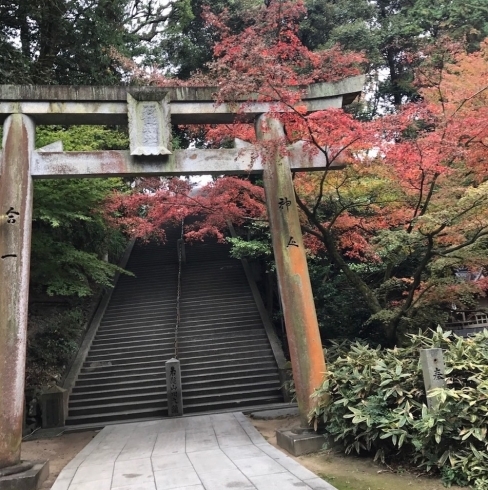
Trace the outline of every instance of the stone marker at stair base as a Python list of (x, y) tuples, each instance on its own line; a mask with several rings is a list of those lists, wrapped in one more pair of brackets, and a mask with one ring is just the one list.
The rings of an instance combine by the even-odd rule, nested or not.
[[(67, 172), (62, 159), (69, 159), (69, 153), (60, 153), (61, 159), (46, 167), (41, 164), (34, 175), (38, 178), (55, 178), (76, 176), (97, 177), (108, 175), (180, 175), (177, 166), (165, 169), (165, 159), (173, 155), (154, 156), (171, 151), (165, 146), (169, 129), (165, 124), (206, 123), (227, 124), (235, 119), (234, 105), (221, 104), (217, 107), (212, 99), (213, 88), (205, 87), (159, 89), (162, 94), (168, 92), (168, 99), (153, 97), (157, 90), (153, 87), (141, 89), (137, 96), (122, 87), (72, 87), (0, 86), (0, 121), (5, 121), (0, 173), (0, 301), (0, 468), (19, 464), (22, 426), (27, 320), (32, 204), (32, 168), (35, 162), (47, 158), (49, 153), (34, 152), (35, 124), (127, 124), (129, 110), (128, 95), (132, 97), (130, 104), (136, 107), (141, 102), (142, 125), (159, 126), (162, 132), (157, 132), (146, 138), (136, 131), (131, 147), (133, 153), (152, 153), (150, 157), (107, 152), (91, 152), (88, 160), (81, 156), (82, 171)], [(291, 313), (285, 316), (285, 323), (298, 314), (285, 303), (298, 304), (288, 293), (289, 286), (294, 291), (306, 290), (305, 298), (309, 298), (309, 283), (301, 238), (296, 230), (296, 218), (286, 225), (277, 214), (282, 201), (274, 201), (267, 206), (275, 215), (270, 224), (278, 223), (282, 230), (273, 234), (275, 253), (282, 254), (281, 261), (289, 264), (278, 273), (284, 308)], [(307, 305), (301, 305), (300, 310), (306, 317), (304, 331), (305, 341), (295, 336), (294, 377), (307, 387), (297, 386), (302, 414), (305, 418), (312, 387), (324, 373), (315, 340), (318, 334), (313, 334), (315, 311), (311, 316), (309, 307), (314, 305), (307, 300)], [(353, 77), (339, 82), (317, 84), (307, 88), (303, 103), (311, 112), (332, 107), (342, 107), (344, 101), (352, 102), (362, 89), (365, 77)], [(292, 203), (290, 214), (297, 213), (290, 187), (276, 186), (269, 179), (281, 165), (277, 158), (273, 169), (268, 175), (267, 193), (273, 198), (284, 199), (282, 213), (288, 212), (288, 200)], [(249, 120), (269, 111), (273, 103), (254, 102), (246, 105), (245, 112)], [(276, 173), (284, 178), (288, 186), (291, 181), (288, 156), (284, 161), (288, 170)], [(249, 174), (249, 165), (242, 168), (233, 167), (233, 173)], [(289, 237), (283, 236), (288, 225), (293, 232)], [(154, 117), (162, 117), (167, 122), (155, 121)], [(203, 149), (199, 158), (205, 160)], [(286, 258), (287, 249), (292, 260)], [(319, 365), (319, 374), (313, 371)], [(308, 353), (300, 349), (312, 349)], [(94, 161), (97, 171), (91, 165)], [(227, 173), (225, 167), (220, 173)]]
[(180, 360), (173, 358), (165, 363), (167, 392), (168, 414), (170, 417), (183, 415), (183, 399), (182, 394), (181, 371)]

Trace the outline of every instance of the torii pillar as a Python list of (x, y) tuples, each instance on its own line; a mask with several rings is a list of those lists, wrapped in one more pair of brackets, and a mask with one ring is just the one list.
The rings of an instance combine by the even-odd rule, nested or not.
[(280, 293), (298, 404), (303, 426), (307, 424), (307, 417), (313, 406), (311, 395), (323, 382), (326, 370), (325, 360), (320, 335), (299, 219), (288, 155), (280, 153), (280, 148), (284, 149), (285, 136), (282, 124), (279, 120), (262, 115), (257, 119), (256, 132), (258, 140), (271, 142), (271, 151), (263, 165), (263, 177), (267, 208)]
[(5, 122), (4, 127), (0, 185), (0, 255), (0, 431), (0, 469), (19, 464), (23, 422), (27, 324), (32, 206), (33, 196), (33, 185), (30, 169), (31, 157), (35, 147), (35, 125), (29, 117), (21, 114), (12, 114)]

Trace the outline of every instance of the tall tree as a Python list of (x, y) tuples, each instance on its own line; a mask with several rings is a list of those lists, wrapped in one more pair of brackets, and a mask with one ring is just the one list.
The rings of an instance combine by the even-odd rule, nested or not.
[(0, 71), (4, 83), (71, 84), (89, 84), (108, 85), (120, 82), (122, 77), (120, 67), (114, 59), (113, 50), (128, 58), (135, 56), (142, 58), (149, 55), (149, 61), (155, 61), (151, 56), (152, 44), (160, 38), (169, 18), (174, 15), (183, 20), (191, 14), (188, 7), (189, 0), (167, 0), (156, 2), (141, 0), (48, 0), (42, 4), (25, 0), (9, 0), (0, 4)]
[(417, 53), (446, 34), (463, 43), (468, 53), (479, 49), (480, 43), (488, 34), (488, 13), (485, 0), (477, 0), (467, 3), (462, 0), (450, 0), (446, 2), (439, 0), (380, 0), (376, 2), (369, 2), (365, 0), (307, 0), (308, 14), (301, 24), (301, 38), (305, 45), (312, 49), (331, 46), (338, 43), (347, 49), (359, 51), (364, 50), (371, 64), (371, 75), (375, 77), (377, 85), (376, 104), (385, 105), (398, 105), (418, 96), (413, 83), (413, 72)]
[[(107, 226), (103, 218), (102, 202), (115, 189), (122, 191), (129, 188), (122, 180), (118, 179), (67, 179), (39, 180), (35, 182), (32, 239), (31, 287), (34, 292), (43, 294), (79, 297), (90, 296), (98, 285), (109, 286), (115, 273), (119, 269), (106, 259), (117, 259), (122, 252), (126, 242), (120, 231)], [(61, 139), (66, 151), (78, 150), (82, 151), (125, 148), (128, 140), (123, 133), (96, 126), (67, 128), (61, 127), (42, 127), (37, 129), (37, 142), (40, 147)]]
[[(486, 253), (488, 230), (487, 193), (488, 129), (486, 122), (488, 107), (486, 76), (488, 69), (487, 44), (483, 43), (479, 52), (454, 54), (454, 46), (444, 43), (443, 47), (418, 73), (420, 92), (425, 101), (408, 105), (396, 114), (383, 118), (373, 125), (380, 138), (375, 141), (376, 150), (382, 149), (369, 165), (364, 153), (355, 159), (343, 179), (325, 174), (314, 191), (297, 189), (297, 199), (310, 225), (305, 228), (323, 243), (332, 262), (337, 265), (361, 295), (371, 312), (370, 323), (381, 325), (388, 342), (394, 345), (400, 332), (419, 325), (429, 324), (436, 317), (425, 313), (434, 305), (461, 304), (477, 295), (485, 295), (486, 282), (466, 283), (457, 281), (453, 273), (454, 267), (467, 266), (479, 270), (487, 265)], [(367, 284), (346, 257), (362, 261), (368, 260), (380, 265), (376, 279)], [(358, 193), (357, 185), (352, 186), (356, 174), (371, 189)]]
[(158, 56), (154, 58), (158, 65), (167, 69), (169, 66), (169, 72), (181, 79), (188, 79), (197, 71), (207, 71), (207, 64), (212, 60), (213, 47), (218, 38), (218, 31), (205, 22), (203, 13), (208, 10), (215, 14), (221, 14), (225, 9), (231, 19), (232, 28), (235, 33), (239, 32), (246, 26), (243, 17), (248, 11), (253, 10), (262, 4), (261, 0), (242, 0), (238, 2), (230, 0), (215, 0), (211, 2), (203, 0), (189, 0), (184, 9), (180, 8), (168, 21), (167, 29), (161, 37), (161, 41), (157, 49)]

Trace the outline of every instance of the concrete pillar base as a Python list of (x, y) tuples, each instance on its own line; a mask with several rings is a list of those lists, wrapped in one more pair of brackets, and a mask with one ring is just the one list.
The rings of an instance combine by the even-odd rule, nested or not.
[[(49, 475), (49, 461), (43, 462), (35, 461), (37, 462), (32, 462), (32, 468), (6, 476), (0, 476), (0, 486), (1, 490), (36, 490), (40, 488)], [(8, 470), (8, 468), (4, 468), (4, 470)]]
[(327, 441), (325, 435), (318, 432), (301, 429), (288, 430), (276, 430), (277, 444), (291, 454), (295, 456), (317, 452), (322, 450)]

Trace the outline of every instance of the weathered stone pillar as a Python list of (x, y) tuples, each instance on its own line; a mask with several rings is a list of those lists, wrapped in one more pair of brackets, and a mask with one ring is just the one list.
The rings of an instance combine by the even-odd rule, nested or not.
[(432, 348), (428, 349), (420, 349), (420, 357), (426, 394), (428, 407), (433, 410), (437, 410), (441, 401), (438, 396), (432, 396), (430, 391), (436, 388), (446, 388), (445, 372), (445, 368), (443, 352), (441, 348)]
[(33, 185), (30, 173), (31, 154), (35, 147), (35, 126), (31, 119), (21, 114), (15, 114), (8, 117), (4, 125), (3, 144), (3, 157), (1, 163), (0, 188), (0, 285), (0, 469), (20, 463), (20, 454), (24, 401), (24, 387), (28, 300)]
[(168, 416), (172, 417), (177, 416), (183, 416), (183, 400), (182, 393), (181, 370), (180, 360), (173, 358), (165, 363), (168, 410)]
[(298, 404), (302, 420), (306, 418), (313, 405), (310, 396), (323, 381), (326, 369), (306, 259), (288, 156), (280, 154), (277, 143), (285, 138), (282, 125), (279, 121), (262, 115), (257, 121), (256, 132), (259, 140), (270, 142), (269, 152), (266, 156), (263, 166), (263, 177), (277, 274), (289, 347)]

